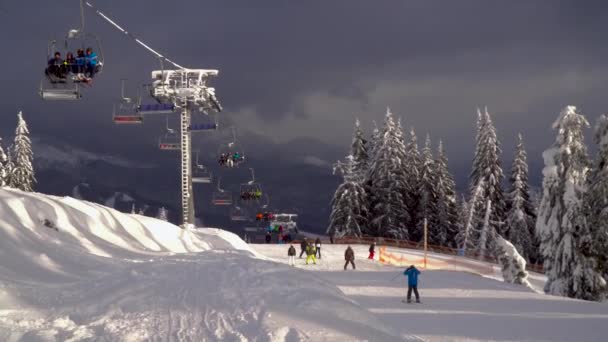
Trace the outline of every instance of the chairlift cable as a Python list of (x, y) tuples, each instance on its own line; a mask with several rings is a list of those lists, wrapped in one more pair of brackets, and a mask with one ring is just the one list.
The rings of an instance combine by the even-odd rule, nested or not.
[(170, 63), (177, 68), (182, 69), (187, 69), (183, 67), (172, 61), (158, 52), (153, 49), (134, 35), (126, 30), (117, 23), (95, 7), (88, 0), (83, 2), (90, 8), (99, 16), (110, 24), (133, 40), (138, 44), (153, 54), (157, 57)]
[(81, 0), (80, 1), (80, 8), (81, 22), (81, 26), (79, 32), (83, 34), (84, 36), (85, 26), (84, 7), (83, 2), (85, 1)]

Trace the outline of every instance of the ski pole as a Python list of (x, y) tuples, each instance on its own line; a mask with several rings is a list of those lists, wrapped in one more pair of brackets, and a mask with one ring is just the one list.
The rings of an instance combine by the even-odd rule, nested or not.
[(402, 274), (398, 274), (390, 280), (391, 282), (395, 280), (396, 278), (397, 280), (397, 276), (398, 277)]

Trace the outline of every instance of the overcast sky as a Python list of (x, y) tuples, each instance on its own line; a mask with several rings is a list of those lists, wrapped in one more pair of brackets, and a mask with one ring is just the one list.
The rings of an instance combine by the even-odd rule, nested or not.
[[(588, 0), (428, 0), (422, 1), (390, 0), (268, 0), (262, 1), (240, 0), (92, 0), (99, 8), (155, 48), (181, 64), (193, 68), (219, 68), (220, 76), (213, 82), (225, 107), (222, 117), (235, 123), (244, 137), (259, 134), (279, 144), (301, 136), (347, 150), (355, 116), (369, 129), (373, 120), (381, 120), (387, 105), (407, 126), (414, 125), (421, 140), (428, 132), (435, 143), (440, 137), (445, 142), (452, 170), (468, 170), (472, 156), (476, 107), (487, 106), (493, 115), (505, 153), (504, 162), (509, 166), (516, 134), (521, 131), (527, 144), (534, 180), (540, 176), (540, 154), (555, 138), (550, 126), (564, 105), (574, 104), (593, 122), (602, 112), (608, 112), (608, 48), (605, 40), (608, 27), (608, 2)], [(163, 120), (155, 120), (141, 128), (112, 126), (111, 119), (112, 101), (119, 96), (120, 78), (128, 78), (132, 87), (149, 81), (150, 73), (159, 63), (148, 53), (87, 10), (86, 29), (101, 38), (106, 67), (79, 103), (42, 102), (36, 94), (45, 64), (47, 39), (63, 35), (70, 28), (78, 25), (78, 0), (17, 1), (1, 0), (0, 5), (0, 40), (3, 44), (0, 79), (0, 136), (10, 135), (14, 127), (16, 110), (23, 109), (33, 134), (58, 139), (89, 150), (135, 158), (154, 158), (154, 148)]]

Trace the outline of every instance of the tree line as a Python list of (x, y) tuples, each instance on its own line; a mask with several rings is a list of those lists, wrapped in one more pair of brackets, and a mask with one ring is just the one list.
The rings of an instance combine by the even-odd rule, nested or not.
[(480, 257), (491, 256), (503, 263), (503, 269), (510, 269), (512, 282), (525, 283), (525, 263), (542, 263), (548, 278), (545, 292), (584, 299), (602, 299), (605, 293), (605, 279), (608, 275), (608, 120), (605, 114), (597, 124), (595, 140), (599, 147), (598, 157), (591, 163), (584, 143), (582, 129), (589, 125), (582, 115), (577, 114), (575, 107), (567, 106), (553, 126), (558, 132), (556, 143), (543, 154), (545, 163), (542, 200), (538, 209), (532, 202), (528, 178), (528, 162), (523, 138), (520, 133), (515, 140), (515, 153), (508, 177), (503, 172), (501, 157), (502, 151), (491, 116), (487, 109), (477, 111), (477, 129), (475, 149), (467, 194), (456, 195), (454, 177), (449, 171), (447, 154), (440, 139), (434, 149), (428, 134), (421, 150), (413, 126), (405, 135), (401, 121), (388, 108), (381, 128), (374, 126), (368, 138), (356, 120), (349, 156), (334, 165), (334, 172), (344, 177), (334, 194), (327, 233), (332, 236), (366, 236), (402, 239), (418, 242), (422, 240), (424, 220), (428, 222), (428, 244), (457, 248)]

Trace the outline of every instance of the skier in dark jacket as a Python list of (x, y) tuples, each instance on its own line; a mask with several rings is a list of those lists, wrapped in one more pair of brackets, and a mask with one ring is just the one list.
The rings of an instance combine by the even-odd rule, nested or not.
[(346, 261), (344, 266), (344, 270), (346, 270), (349, 263), (352, 265), (354, 271), (355, 268), (356, 270), (355, 262), (354, 264), (355, 257), (353, 249), (351, 247), (349, 245), (345, 251), (345, 259)]
[(368, 259), (372, 259), (372, 260), (374, 259), (375, 251), (375, 242), (372, 242), (372, 243), (369, 248), (369, 255)]
[(321, 242), (320, 238), (317, 238), (315, 241), (315, 245), (317, 253), (319, 259), (321, 259)]
[(416, 303), (420, 303), (420, 298), (417, 287), (418, 281), (418, 276), (419, 276), (421, 272), (413, 265), (409, 267), (403, 272), (404, 276), (408, 276), (408, 286), (407, 299), (407, 303), (411, 303), (411, 296), (413, 290), (416, 297)]
[(307, 244), (308, 246), (306, 239), (303, 239), (300, 244), (301, 250), (301, 254), (300, 252), (299, 258), (302, 258), (302, 255), (306, 252)]
[(50, 77), (55, 77), (61, 79), (65, 78), (64, 67), (63, 65), (64, 61), (61, 57), (61, 54), (58, 52), (56, 52), (53, 58), (49, 60), (47, 64), (47, 68), (45, 71), (46, 75)]
[(265, 238), (266, 243), (271, 243), (272, 237), (271, 233), (269, 232), (267, 232)]
[(291, 244), (288, 250), (289, 264), (291, 266), (295, 266), (295, 260), (296, 250), (294, 246), (292, 245)]

